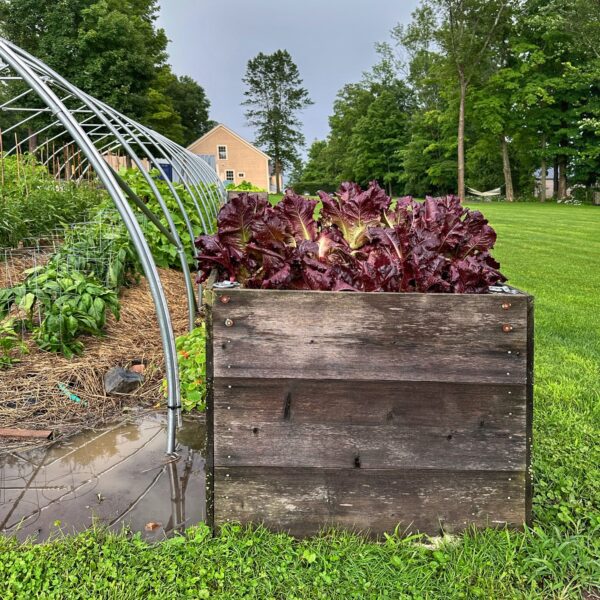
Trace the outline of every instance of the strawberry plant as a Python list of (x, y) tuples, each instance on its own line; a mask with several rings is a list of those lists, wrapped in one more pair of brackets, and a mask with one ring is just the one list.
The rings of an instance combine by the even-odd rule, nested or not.
[(222, 208), (218, 216), (218, 232), (214, 235), (202, 235), (196, 241), (200, 269), (199, 282), (205, 281), (215, 268), (220, 280), (236, 281), (250, 288), (294, 289), (348, 291), (486, 293), (490, 286), (506, 280), (499, 270), (499, 265), (490, 254), (496, 239), (496, 234), (481, 213), (464, 208), (457, 197), (426, 198), (423, 204), (405, 196), (394, 203), (374, 181), (365, 191), (353, 183), (343, 183), (336, 195), (320, 192), (321, 208), (318, 218), (314, 216), (318, 201), (300, 196), (289, 189), (280, 203), (273, 207), (255, 194), (242, 192)]

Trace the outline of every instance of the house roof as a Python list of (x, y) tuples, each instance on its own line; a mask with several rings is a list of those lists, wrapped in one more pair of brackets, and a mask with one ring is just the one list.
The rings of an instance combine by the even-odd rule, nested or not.
[(272, 158), (255, 146), (233, 131), (233, 130), (221, 123), (219, 123), (209, 131), (189, 145), (187, 149), (190, 149), (198, 143), (213, 134), (217, 129), (223, 129), (257, 152), (264, 156), (266, 158), (270, 160)]

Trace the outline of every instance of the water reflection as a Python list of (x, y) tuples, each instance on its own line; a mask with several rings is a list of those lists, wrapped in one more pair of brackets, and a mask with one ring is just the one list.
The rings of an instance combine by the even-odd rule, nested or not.
[[(205, 483), (203, 451), (205, 446), (205, 429), (203, 421), (186, 419), (178, 437), (178, 459), (173, 459), (164, 455), (165, 425), (162, 415), (153, 414), (98, 432), (87, 432), (65, 443), (21, 453), (14, 452), (0, 458), (0, 531), (23, 538), (34, 535), (40, 542), (60, 530), (69, 533), (87, 528), (95, 519), (116, 529), (126, 526), (133, 531), (140, 531), (148, 539), (157, 539), (205, 519)], [(150, 522), (161, 524), (148, 532), (144, 527)]]

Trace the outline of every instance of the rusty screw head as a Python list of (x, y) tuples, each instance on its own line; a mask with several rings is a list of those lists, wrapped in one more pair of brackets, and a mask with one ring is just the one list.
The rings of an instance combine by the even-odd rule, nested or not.
[(513, 326), (509, 324), (504, 324), (502, 327), (503, 332), (508, 333), (512, 331), (513, 330)]
[(507, 310), (510, 308), (511, 308), (511, 303), (507, 302), (505, 302), (501, 305), (502, 309)]
[(228, 304), (229, 303), (231, 299), (230, 296), (224, 295), (220, 297), (220, 302), (224, 304)]
[(234, 321), (232, 319), (228, 318), (226, 318), (224, 323), (226, 327), (232, 327), (234, 325)]

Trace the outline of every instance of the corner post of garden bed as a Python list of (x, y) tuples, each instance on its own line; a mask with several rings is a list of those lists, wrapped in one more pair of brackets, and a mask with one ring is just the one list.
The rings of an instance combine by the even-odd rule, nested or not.
[(205, 462), (206, 466), (206, 521), (214, 532), (214, 362), (213, 339), (213, 305), (215, 298), (213, 287), (217, 275), (214, 270), (206, 283), (202, 299), (202, 307), (205, 318), (206, 336), (205, 340), (206, 372), (205, 378), (206, 384), (206, 427), (207, 437)]
[(33, 65), (44, 74), (57, 82), (65, 89), (84, 102), (89, 109), (102, 119), (100, 113), (81, 91), (37, 59), (3, 38), (0, 38), (0, 56), (47, 105), (85, 155), (109, 193), (131, 237), (141, 262), (144, 273), (148, 280), (151, 293), (155, 305), (165, 358), (168, 393), (167, 438), (167, 453), (171, 454), (175, 452), (176, 440), (177, 415), (181, 408), (177, 356), (174, 336), (166, 298), (154, 260), (141, 228), (108, 166), (79, 123), (45, 80), (34, 70)]

